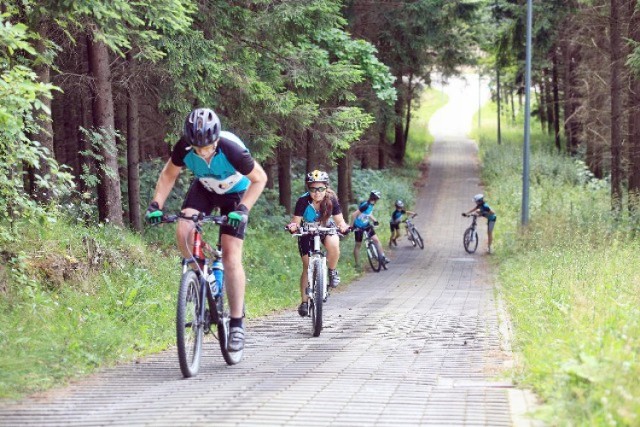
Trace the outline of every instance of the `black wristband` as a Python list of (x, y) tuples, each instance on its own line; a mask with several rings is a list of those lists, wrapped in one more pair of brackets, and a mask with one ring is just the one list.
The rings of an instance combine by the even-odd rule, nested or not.
[(243, 204), (239, 204), (236, 209), (238, 211), (240, 211), (246, 214), (250, 213), (249, 212), (249, 209)]

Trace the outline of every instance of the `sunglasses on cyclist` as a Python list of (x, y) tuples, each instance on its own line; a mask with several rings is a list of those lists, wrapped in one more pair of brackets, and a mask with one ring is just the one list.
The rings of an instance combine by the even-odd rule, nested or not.
[(309, 191), (312, 193), (321, 192), (323, 192), (327, 190), (327, 187), (321, 186), (323, 187), (309, 187)]

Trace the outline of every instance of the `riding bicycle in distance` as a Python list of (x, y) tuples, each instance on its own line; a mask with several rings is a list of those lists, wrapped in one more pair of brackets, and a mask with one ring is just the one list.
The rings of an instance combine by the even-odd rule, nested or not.
[[(386, 256), (373, 227), (379, 223), (373, 214), (374, 206), (381, 196), (379, 191), (375, 190), (370, 193), (368, 200), (360, 203), (357, 209), (350, 216), (355, 238), (354, 252), (355, 266), (359, 267), (359, 251), (366, 231), (367, 236), (372, 242), (372, 244), (375, 248), (375, 256), (371, 255), (368, 248), (367, 253), (371, 264), (372, 256), (375, 262), (380, 262), (384, 268), (390, 261)], [(380, 267), (376, 270), (374, 267), (374, 271), (379, 271)]]
[[(404, 202), (401, 200), (396, 200), (395, 205), (395, 210), (392, 212), (390, 222), (390, 233), (389, 248), (393, 245), (397, 247), (397, 240), (400, 236), (400, 223), (405, 221), (406, 233), (407, 237), (414, 247), (417, 245), (422, 249), (424, 248), (423, 240), (419, 233), (410, 219), (415, 217), (417, 213), (411, 211), (405, 210)], [(406, 215), (407, 217), (404, 221), (402, 218)]]
[[(325, 171), (315, 170), (305, 175), (305, 181), (308, 191), (299, 198), (296, 203), (293, 216), (290, 222), (286, 227), (291, 233), (296, 233), (303, 225), (309, 223), (314, 224), (316, 223), (324, 227), (336, 226), (341, 233), (346, 234), (350, 229), (344, 218), (337, 196), (334, 191), (329, 188), (329, 176)], [(315, 236), (309, 234), (299, 235), (298, 247), (301, 258), (302, 268), (300, 279), (300, 288), (301, 302), (298, 308), (299, 315), (305, 317), (309, 315), (309, 307), (307, 289), (309, 285), (309, 280), (307, 272), (309, 267), (310, 254), (314, 244)], [(319, 238), (327, 250), (326, 262), (328, 270), (329, 287), (337, 287), (340, 282), (340, 278), (336, 268), (340, 257), (339, 238), (336, 234), (325, 234)]]
[[(483, 194), (477, 194), (472, 198), (476, 205), (476, 206), (467, 212), (463, 213), (462, 216), (467, 216), (472, 213), (487, 218), (487, 235), (488, 239), (487, 244), (487, 253), (491, 254), (491, 249), (493, 237), (493, 232), (497, 218), (496, 214), (485, 201)], [(474, 218), (471, 228), (475, 230), (476, 222), (476, 218)], [(477, 232), (475, 235), (475, 245), (477, 248)], [(465, 243), (465, 250), (467, 246)]]

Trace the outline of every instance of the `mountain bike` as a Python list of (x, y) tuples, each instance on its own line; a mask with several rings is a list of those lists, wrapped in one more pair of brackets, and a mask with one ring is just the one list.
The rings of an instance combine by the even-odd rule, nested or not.
[(463, 213), (462, 215), (466, 217), (472, 217), (472, 222), (470, 226), (465, 230), (463, 237), (463, 241), (464, 247), (467, 253), (472, 254), (476, 251), (479, 242), (478, 238), (478, 234), (476, 230), (477, 226), (477, 222), (478, 214), (469, 214)]
[(309, 308), (308, 315), (311, 319), (312, 325), (312, 333), (314, 337), (319, 337), (323, 326), (323, 304), (327, 299), (329, 295), (328, 286), (328, 271), (326, 255), (325, 251), (321, 249), (321, 238), (324, 236), (340, 234), (337, 227), (323, 227), (316, 223), (306, 223), (296, 233), (291, 234), (298, 237), (308, 235), (313, 236), (313, 244), (308, 253), (309, 257), (307, 272), (308, 281), (307, 292)]
[(182, 274), (178, 294), (176, 324), (177, 347), (180, 369), (185, 378), (196, 376), (199, 370), (202, 353), (203, 336), (211, 332), (214, 325), (217, 333), (213, 335), (218, 341), (225, 362), (230, 366), (239, 363), (243, 356), (243, 351), (232, 352), (228, 350), (230, 313), (224, 288), (224, 272), (222, 264), (222, 253), (219, 240), (215, 249), (203, 240), (203, 224), (213, 223), (219, 226), (226, 224), (226, 216), (205, 215), (201, 213), (188, 216), (182, 214), (165, 216), (160, 223), (173, 223), (179, 220), (185, 220), (194, 222), (194, 232), (190, 258), (182, 258)]
[[(410, 218), (406, 218), (404, 222), (406, 227), (407, 236), (410, 241), (414, 247), (418, 246), (420, 249), (424, 249), (424, 242), (420, 234), (413, 223)], [(410, 217), (413, 218), (418, 214), (415, 214)]]
[[(363, 241), (365, 242), (365, 246), (369, 263), (374, 272), (379, 272), (383, 267), (385, 271), (387, 268), (384, 256), (380, 253), (371, 235), (370, 236), (368, 227), (363, 230)], [(375, 223), (372, 227), (376, 225)]]

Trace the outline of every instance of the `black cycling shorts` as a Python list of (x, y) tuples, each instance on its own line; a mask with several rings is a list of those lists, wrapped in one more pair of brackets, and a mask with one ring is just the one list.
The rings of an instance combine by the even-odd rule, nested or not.
[(363, 238), (364, 230), (368, 230), (369, 236), (373, 236), (376, 234), (373, 226), (371, 225), (366, 226), (368, 227), (362, 228), (356, 228), (354, 232), (356, 242), (362, 242)]
[(393, 232), (400, 229), (400, 223), (390, 223), (390, 231)]
[[(244, 192), (221, 194), (215, 193), (207, 190), (196, 178), (192, 183), (183, 203), (182, 209), (189, 208), (202, 212), (208, 215), (216, 208), (220, 208), (220, 215), (227, 215), (236, 209), (242, 198)], [(220, 226), (220, 233), (236, 237), (243, 240), (245, 235), (246, 227), (246, 223), (237, 228), (226, 225)]]
[[(298, 246), (299, 252), (301, 257), (309, 254), (310, 251), (313, 250), (313, 236), (311, 235), (298, 236)], [(327, 235), (321, 235), (321, 242), (324, 244), (325, 239)]]

